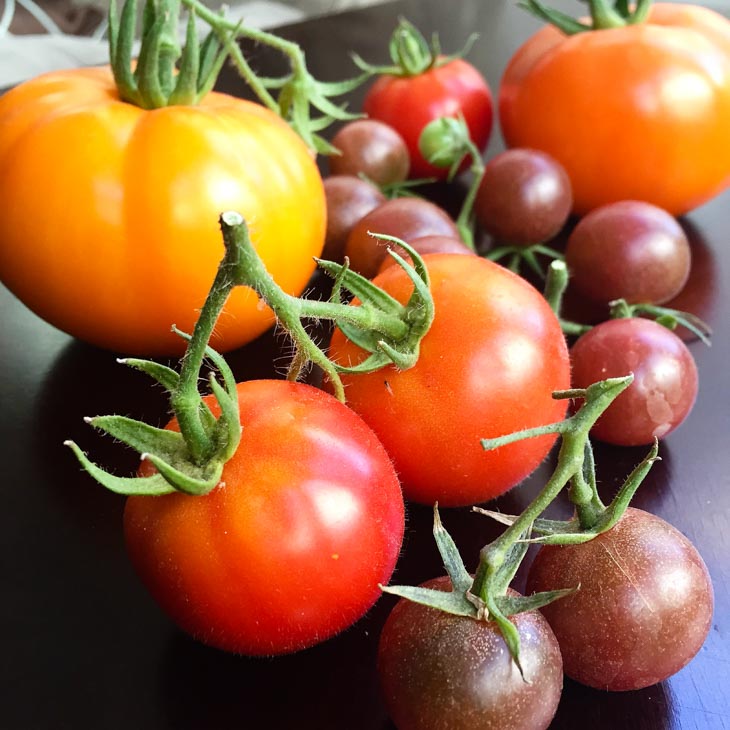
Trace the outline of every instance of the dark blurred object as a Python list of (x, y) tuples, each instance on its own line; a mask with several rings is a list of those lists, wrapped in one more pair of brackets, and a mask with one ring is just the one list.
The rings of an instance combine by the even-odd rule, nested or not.
[[(61, 32), (73, 35), (86, 36), (90, 35), (98, 28), (105, 18), (105, 12), (100, 6), (87, 3), (78, 3), (71, 0), (39, 0), (33, 4), (50, 17)], [(9, 28), (10, 33), (17, 35), (36, 34), (48, 31), (44, 26), (24, 4), (16, 3), (15, 12)]]

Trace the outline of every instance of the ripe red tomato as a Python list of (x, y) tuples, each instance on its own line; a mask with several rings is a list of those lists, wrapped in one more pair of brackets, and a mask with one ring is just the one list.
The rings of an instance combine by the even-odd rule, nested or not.
[(429, 122), (440, 117), (463, 115), (473, 141), (479, 149), (485, 150), (491, 131), (493, 120), (493, 104), (491, 91), (486, 81), (476, 68), (463, 59), (454, 59), (442, 65), (436, 65), (421, 74), (410, 76), (381, 75), (366, 93), (363, 109), (368, 116), (386, 123), (398, 131), (407, 144), (411, 159), (410, 177), (434, 177), (445, 180), (449, 169), (435, 167), (425, 160), (419, 150), (418, 142), (422, 131)]
[[(563, 683), (562, 660), (557, 642), (548, 624), (538, 611), (519, 613), (512, 617), (520, 636), (520, 658), (525, 677), (521, 676), (495, 623), (454, 615), (402, 599), (391, 612), (381, 634), (378, 653), (378, 669), (388, 712), (399, 730), (543, 730), (548, 727), (557, 709)], [(449, 579), (444, 577), (426, 582), (423, 587), (446, 591), (452, 590)]]
[(645, 511), (630, 508), (612, 529), (583, 544), (567, 546), (545, 546), (540, 549), (529, 571), (527, 589), (533, 592), (581, 586), (578, 591), (540, 609), (551, 625), (559, 644), (566, 674), (577, 681), (596, 688), (613, 691), (640, 689), (664, 680), (684, 667), (700, 649), (710, 629), (714, 602), (711, 580), (701, 556), (685, 536), (665, 521)]
[(654, 3), (647, 22), (567, 36), (551, 25), (532, 36), (513, 56), (501, 80), (499, 103), (500, 126), (509, 147), (535, 147), (555, 157), (567, 170), (573, 186), (575, 212), (581, 215), (600, 205), (621, 200), (646, 200), (677, 216), (701, 205), (730, 183), (730, 145), (726, 136), (730, 123), (730, 21), (710, 9), (687, 5)]
[[(420, 344), (420, 356), (415, 366), (401, 372), (392, 366), (371, 374), (342, 374), (348, 403), (376, 432), (396, 465), (407, 498), (422, 503), (449, 506), (468, 505), (488, 500), (511, 488), (535, 469), (554, 443), (553, 435), (525, 440), (485, 453), (479, 440), (561, 420), (566, 410), (566, 401), (551, 398), (552, 391), (569, 388), (568, 350), (558, 320), (540, 293), (523, 279), (495, 263), (479, 257), (456, 254), (430, 254), (423, 257), (429, 271), (435, 310), (434, 322)], [(406, 302), (414, 286), (400, 267), (389, 267), (373, 281), (401, 302)], [(363, 351), (335, 330), (329, 356), (342, 365), (353, 365), (365, 359)]]
[[(0, 222), (0, 278), (35, 314), (68, 333), (90, 343), (129, 354), (168, 355), (182, 352), (185, 342), (170, 330), (172, 324), (191, 332), (223, 252), (218, 217), (222, 211), (237, 210), (249, 222), (252, 241), (275, 281), (291, 295), (304, 290), (325, 241), (326, 207), (322, 180), (307, 146), (283, 120), (261, 105), (219, 93), (208, 93), (197, 106), (176, 105), (148, 111), (120, 100), (109, 68), (93, 68), (49, 73), (20, 85), (0, 98), (0, 198), (5, 202)], [(274, 323), (273, 313), (246, 287), (233, 292), (217, 325), (213, 345), (220, 351), (233, 349), (254, 339)]]
[[(132, 563), (155, 600), (178, 625), (204, 643), (236, 653), (271, 655), (295, 651), (327, 639), (356, 621), (380, 596), (379, 584), (387, 583), (398, 558), (404, 527), (404, 507), (398, 481), (389, 458), (373, 433), (356, 414), (324, 391), (299, 383), (257, 380), (237, 385), (243, 434), (237, 452), (225, 466), (220, 485), (203, 497), (175, 493), (159, 497), (130, 496), (124, 514), (125, 539)], [(152, 472), (144, 461), (140, 473)]]

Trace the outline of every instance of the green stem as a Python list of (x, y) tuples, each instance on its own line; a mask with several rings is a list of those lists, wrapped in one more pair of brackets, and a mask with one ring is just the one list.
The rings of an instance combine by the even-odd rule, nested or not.
[(471, 225), (474, 202), (484, 174), (485, 166), (479, 150), (469, 137), (465, 140), (465, 146), (468, 154), (471, 156), (472, 162), (470, 170), (472, 174), (472, 180), (464, 200), (459, 214), (456, 220), (457, 227), (464, 242), (472, 251), (476, 251), (474, 237)]
[(555, 259), (548, 266), (543, 294), (549, 305), (560, 321), (562, 331), (567, 335), (574, 336), (580, 336), (590, 330), (591, 326), (573, 322), (562, 319), (561, 314), (563, 297), (568, 285), (569, 278), (566, 264), (563, 260)]
[[(306, 72), (305, 54), (297, 44), (260, 29), (253, 28), (225, 18), (211, 10), (198, 0), (181, 0), (187, 7), (194, 10), (196, 14), (218, 32), (231, 31), (237, 37), (247, 38), (255, 42), (260, 43), (279, 51), (288, 57), (295, 74)], [(250, 85), (252, 81), (248, 76), (244, 77)]]
[[(581, 482), (586, 450), (590, 429), (612, 401), (632, 382), (633, 378), (629, 376), (598, 382), (580, 393), (584, 399), (583, 407), (562, 423), (534, 429), (522, 433), (532, 436), (560, 432), (562, 437), (556, 469), (542, 490), (513, 523), (494, 541), (482, 549), (472, 592), (486, 602), (490, 596), (490, 584), (500, 569), (510, 549), (542, 514), (566, 485), (577, 478)], [(484, 448), (493, 448), (506, 443), (505, 438), (514, 439), (519, 433), (508, 437), (483, 441)], [(589, 489), (588, 500), (585, 500), (585, 490), (578, 489), (582, 505), (592, 502), (593, 494)], [(585, 518), (592, 519), (587, 508), (583, 510)]]
[(635, 6), (633, 14), (628, 15), (630, 24), (637, 24), (645, 22), (647, 20), (653, 0), (638, 0)]
[(198, 386), (200, 372), (210, 338), (219, 315), (232, 289), (246, 281), (246, 262), (243, 254), (247, 246), (240, 246), (236, 236), (232, 235), (232, 229), (242, 232), (251, 249), (246, 228), (240, 215), (230, 212), (222, 215), (220, 220), (225, 247), (225, 254), (198, 318), (181, 367), (179, 382), (171, 397), (171, 406), (177, 417), (181, 432), (188, 446), (192, 460), (199, 465), (207, 459), (215, 447), (201, 419), (200, 398)]
[(588, 0), (594, 29), (607, 29), (620, 27), (626, 25), (626, 20), (608, 4), (607, 0)]

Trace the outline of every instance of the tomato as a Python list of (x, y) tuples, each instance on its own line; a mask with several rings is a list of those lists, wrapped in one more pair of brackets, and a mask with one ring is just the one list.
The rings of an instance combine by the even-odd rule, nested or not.
[[(562, 661), (556, 639), (542, 615), (536, 611), (520, 613), (511, 617), (519, 632), (521, 646), (520, 657), (525, 677), (521, 676), (495, 623), (454, 615), (402, 599), (391, 612), (382, 631), (378, 652), (378, 668), (386, 706), (398, 730), (543, 730), (548, 727), (557, 709), (563, 682)], [(428, 588), (447, 591), (452, 588), (449, 579), (444, 577), (423, 584)]]
[[(468, 505), (494, 498), (522, 480), (541, 462), (554, 442), (552, 435), (526, 440), (484, 452), (479, 440), (561, 420), (566, 410), (565, 400), (553, 400), (551, 392), (569, 387), (569, 364), (567, 347), (558, 321), (540, 293), (524, 280), (500, 266), (480, 257), (455, 254), (430, 254), (423, 257), (429, 272), (435, 311), (434, 322), (420, 344), (420, 356), (415, 366), (400, 372), (392, 366), (371, 374), (343, 374), (347, 402), (377, 433), (394, 462), (407, 498), (421, 503), (447, 506)], [(403, 303), (414, 288), (401, 267), (390, 267), (374, 278), (375, 283)], [(352, 365), (364, 360), (364, 352), (335, 330), (328, 355), (339, 364)]]
[[(208, 94), (198, 106), (173, 106), (147, 111), (119, 100), (109, 69), (86, 69), (46, 74), (11, 90), (0, 99), (0, 195), (5, 203), (0, 223), (0, 280), (41, 318), (80, 339), (120, 352), (158, 355), (182, 352), (185, 343), (170, 331), (171, 323), (191, 332), (221, 256), (222, 244), (217, 221), (222, 210), (237, 210), (249, 221), (253, 242), (275, 280), (290, 294), (303, 291), (325, 239), (326, 209), (322, 181), (312, 157), (302, 141), (283, 121), (262, 106), (217, 93)], [(234, 291), (216, 330), (213, 346), (226, 351), (250, 341), (273, 324), (274, 318), (249, 289)]]
[(560, 646), (566, 674), (577, 681), (596, 688), (614, 691), (640, 689), (664, 680), (686, 665), (700, 649), (710, 629), (714, 602), (711, 580), (701, 556), (687, 538), (662, 519), (641, 510), (630, 508), (612, 529), (583, 544), (568, 546), (545, 546), (540, 549), (529, 571), (527, 587), (529, 592), (580, 586), (578, 591), (540, 609), (551, 625)]
[(474, 212), (482, 228), (500, 243), (528, 246), (546, 241), (557, 235), (566, 223), (572, 207), (572, 192), (567, 174), (560, 164), (547, 154), (534, 150), (515, 148), (498, 154), (487, 163), (475, 198)]
[[(332, 636), (357, 620), (380, 596), (379, 584), (387, 583), (397, 560), (404, 529), (404, 507), (399, 484), (390, 460), (374, 434), (352, 411), (324, 391), (300, 383), (258, 380), (237, 385), (243, 434), (237, 451), (225, 467), (220, 485), (203, 497), (176, 493), (158, 497), (136, 496), (128, 498), (124, 514), (124, 530), (129, 556), (141, 579), (160, 606), (179, 626), (204, 643), (229, 651), (254, 655), (280, 654), (304, 648)], [(141, 474), (152, 471), (143, 463)]]
[[(452, 237), (441, 235), (428, 235), (422, 237), (413, 239), (409, 241), (410, 246), (421, 256), (433, 253), (447, 253), (474, 256), (475, 252), (470, 249), (459, 239)], [(386, 255), (380, 263), (379, 272), (389, 267), (398, 265), (395, 259), (391, 255)], [(399, 246), (393, 246), (392, 249), (408, 262), (411, 262), (410, 255)]]
[(621, 377), (633, 373), (634, 379), (630, 386), (616, 398), (601, 416), (591, 430), (592, 437), (610, 443), (627, 446), (649, 445), (657, 438), (663, 438), (677, 428), (688, 416), (696, 400), (698, 389), (698, 375), (694, 358), (682, 340), (666, 327), (651, 320), (639, 318), (621, 318), (602, 322), (580, 337), (571, 349), (572, 379), (574, 388), (584, 388), (597, 381), (611, 377)]
[(508, 147), (535, 147), (555, 157), (566, 168), (573, 186), (575, 213), (581, 214), (606, 203), (629, 199), (648, 201), (677, 216), (706, 202), (730, 183), (730, 144), (726, 135), (730, 124), (730, 21), (709, 9), (687, 5), (655, 3), (646, 22), (567, 36), (550, 25), (533, 35), (513, 56), (502, 77), (499, 101), (500, 124)]
[(381, 263), (387, 255), (387, 249), (391, 244), (373, 237), (372, 233), (384, 234), (396, 237), (408, 243), (418, 238), (435, 235), (459, 239), (459, 231), (456, 224), (445, 210), (433, 203), (421, 198), (406, 197), (391, 199), (376, 207), (361, 219), (351, 228), (346, 241), (344, 252), (349, 260), (350, 268), (366, 277), (371, 278), (377, 273)]
[(388, 125), (373, 119), (359, 119), (343, 125), (333, 138), (331, 143), (339, 152), (329, 156), (329, 171), (334, 175), (364, 176), (375, 185), (386, 186), (403, 181), (407, 178), (410, 166), (410, 157), (406, 144), (398, 132)]
[(684, 287), (689, 277), (691, 265), (691, 252), (688, 238), (676, 219), (660, 208), (640, 201), (622, 201), (597, 208), (583, 218), (570, 234), (565, 252), (566, 262), (570, 270), (571, 285), (585, 297), (599, 304), (608, 304), (615, 299), (623, 299), (630, 304), (641, 303), (662, 304), (674, 298)]
[(463, 59), (453, 59), (441, 65), (435, 65), (420, 74), (409, 76), (384, 75), (379, 77), (367, 92), (363, 106), (364, 112), (370, 117), (384, 122), (399, 132), (407, 144), (411, 159), (410, 177), (433, 177), (444, 180), (448, 173), (448, 168), (439, 168), (427, 162), (420, 152), (418, 143), (421, 132), (429, 122), (440, 117), (463, 115), (470, 132), (470, 136), (479, 149), (484, 150), (490, 136), (493, 119), (493, 104), (491, 91), (486, 81), (476, 68)]
[(325, 244), (321, 257), (327, 260), (341, 262), (344, 257), (344, 250), (350, 231), (364, 216), (385, 202), (386, 198), (381, 191), (369, 182), (351, 175), (333, 175), (323, 179), (327, 206), (327, 224)]

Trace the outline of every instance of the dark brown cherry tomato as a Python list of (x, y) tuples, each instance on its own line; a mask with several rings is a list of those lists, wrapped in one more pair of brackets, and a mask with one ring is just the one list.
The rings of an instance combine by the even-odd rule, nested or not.
[[(543, 730), (548, 727), (557, 709), (563, 682), (562, 662), (557, 642), (545, 619), (538, 611), (518, 614), (512, 617), (522, 639), (520, 657), (525, 676), (523, 680), (495, 623), (457, 616), (402, 599), (389, 615), (381, 635), (378, 653), (378, 668), (386, 707), (398, 730)], [(425, 587), (448, 591), (451, 587), (450, 579), (443, 577), (424, 583)]]
[(458, 228), (447, 212), (433, 203), (419, 198), (397, 198), (385, 202), (360, 220), (353, 228), (348, 237), (345, 248), (345, 255), (349, 257), (351, 268), (370, 279), (377, 273), (381, 262), (386, 255), (387, 245), (369, 234), (380, 233), (397, 237), (407, 242), (429, 235), (440, 235), (460, 239)]
[(578, 339), (571, 349), (572, 383), (574, 388), (584, 388), (597, 380), (634, 374), (634, 381), (608, 408), (599, 419), (591, 431), (592, 436), (602, 441), (625, 446), (649, 444), (656, 438), (662, 438), (679, 426), (688, 415), (696, 399), (698, 388), (698, 377), (695, 362), (687, 347), (678, 336), (665, 327), (651, 320), (638, 318), (625, 318), (606, 321), (596, 326)]
[[(464, 244), (461, 240), (450, 237), (438, 235), (431, 235), (409, 241), (410, 246), (416, 250), (421, 256), (432, 253), (451, 253), (467, 255), (475, 255), (475, 253)], [(396, 264), (396, 262), (391, 256), (386, 255), (381, 262), (378, 273)], [(400, 246), (394, 246), (393, 250), (407, 261), (411, 261), (410, 257)]]
[(342, 261), (347, 237), (355, 224), (371, 211), (385, 202), (386, 198), (380, 190), (368, 182), (352, 175), (334, 175), (324, 179), (324, 188), (327, 206), (327, 226), (325, 243), (322, 258), (333, 261)]
[(331, 173), (337, 175), (364, 175), (377, 185), (383, 186), (403, 181), (407, 178), (410, 167), (410, 155), (405, 142), (399, 133), (389, 125), (374, 119), (360, 119), (344, 125), (333, 137), (332, 143), (341, 153), (329, 156), (329, 165)]
[(578, 591), (541, 609), (551, 626), (559, 643), (566, 674), (577, 681), (596, 688), (613, 691), (640, 689), (664, 680), (684, 667), (700, 649), (710, 629), (714, 602), (712, 585), (706, 566), (696, 549), (682, 533), (660, 518), (641, 510), (629, 508), (616, 526), (588, 542), (580, 545), (541, 547), (530, 569), (527, 584), (528, 593), (580, 586)]
[(529, 245), (543, 242), (553, 237), (561, 230), (567, 219), (572, 206), (572, 194), (570, 181), (563, 167), (553, 158), (547, 154), (536, 150), (515, 148), (501, 153), (487, 163), (475, 202), (475, 214), (483, 229), (501, 243), (517, 245)]
[(581, 220), (570, 235), (566, 250), (566, 259), (571, 275), (571, 282), (582, 295), (594, 301), (605, 304), (621, 297), (630, 303), (650, 303), (659, 304), (669, 301), (681, 291), (689, 277), (691, 258), (689, 243), (683, 229), (669, 213), (651, 204), (638, 201), (623, 201), (596, 208)]

